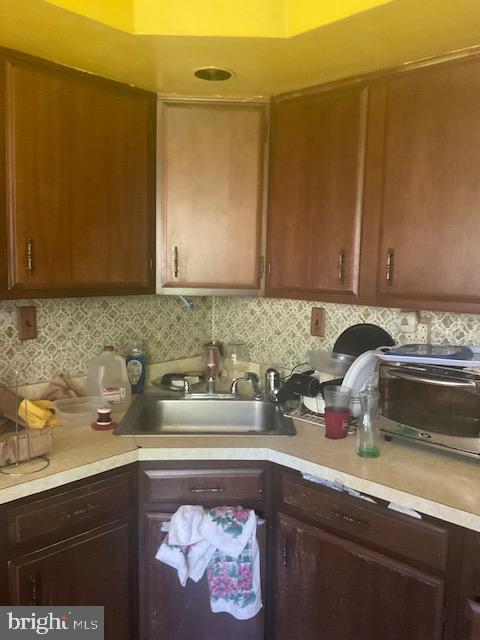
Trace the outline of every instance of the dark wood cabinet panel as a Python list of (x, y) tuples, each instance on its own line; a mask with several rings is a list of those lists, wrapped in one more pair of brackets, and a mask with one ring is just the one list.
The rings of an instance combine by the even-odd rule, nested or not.
[[(176, 570), (155, 559), (155, 555), (165, 535), (161, 530), (162, 523), (171, 519), (171, 514), (146, 512), (144, 524), (144, 556), (143, 565), (144, 595), (141, 609), (140, 636), (146, 640), (156, 640), (160, 638), (170, 638), (176, 640), (262, 640), (264, 632), (264, 614), (263, 609), (253, 618), (246, 620), (238, 620), (225, 613), (212, 613), (210, 609), (208, 583), (205, 575), (197, 584), (189, 579), (185, 587), (181, 587)], [(258, 528), (259, 543), (263, 569), (265, 568), (265, 526)]]
[(265, 136), (265, 106), (235, 103), (211, 104), (165, 102), (162, 107), (162, 128), (160, 134), (162, 169), (163, 236), (162, 281), (163, 287), (186, 288), (225, 288), (258, 290), (260, 286), (260, 258), (262, 227), (263, 189), (263, 151)]
[(335, 294), (346, 301), (355, 299), (358, 289), (363, 180), (368, 90), (363, 85), (340, 90), (320, 92), (273, 102), (271, 119), (270, 172), (267, 246), (267, 296), (327, 298)]
[(277, 476), (277, 485), (281, 493), (280, 509), (320, 526), (373, 548), (388, 555), (434, 571), (445, 572), (447, 568), (447, 562), (449, 539), (449, 529), (439, 523), (425, 522), (345, 494), (302, 480), (293, 472), (279, 472)]
[(47, 63), (6, 55), (2, 61), (6, 118), (5, 144), (7, 185), (8, 267), (8, 284), (10, 297), (79, 295), (154, 292), (155, 202), (155, 115), (156, 99), (154, 94)]
[(290, 640), (295, 637), (304, 640), (352, 640), (441, 640), (443, 631), (444, 580), (434, 576), (306, 524), (280, 513), (274, 525), (274, 583), (273, 620), (275, 640)]
[(459, 597), (459, 620), (457, 637), (462, 640), (480, 640), (480, 534), (472, 531), (466, 531), (464, 537), (464, 542), (462, 568), (462, 580)]
[(180, 469), (144, 470), (142, 478), (142, 484), (144, 488), (144, 499), (148, 502), (155, 502), (189, 504), (221, 503), (226, 504), (235, 504), (255, 501), (263, 499), (264, 470), (260, 468), (252, 468), (242, 469), (236, 468), (226, 469)]
[(115, 523), (74, 537), (62, 542), (39, 550), (33, 553), (13, 559), (8, 564), (10, 587), (10, 603), (16, 605), (96, 605), (105, 607), (105, 638), (109, 640), (130, 640), (135, 636), (133, 608), (135, 600), (134, 593), (131, 588), (134, 577), (131, 565), (128, 561), (133, 538), (133, 531), (130, 521)]
[(372, 127), (369, 131), (369, 160), (367, 165), (365, 242), (363, 248), (366, 269), (364, 293), (372, 295), (377, 304), (439, 308), (463, 309), (474, 308), (480, 301), (480, 293), (475, 275), (480, 267), (480, 255), (477, 250), (480, 203), (480, 114), (478, 107), (480, 96), (480, 60), (476, 57), (395, 75), (371, 86), (371, 113)]

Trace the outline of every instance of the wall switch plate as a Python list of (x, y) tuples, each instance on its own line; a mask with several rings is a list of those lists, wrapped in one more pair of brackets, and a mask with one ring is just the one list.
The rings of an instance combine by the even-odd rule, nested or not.
[(400, 310), (398, 314), (398, 321), (399, 329), (400, 333), (405, 334), (414, 334), (417, 332), (417, 328), (419, 320), (419, 316), (418, 311), (412, 310)]
[(26, 340), (35, 339), (37, 336), (36, 307), (34, 306), (20, 306), (16, 308), (17, 314), (17, 320), (18, 338), (21, 340)]
[(313, 336), (324, 337), (325, 333), (325, 308), (313, 307), (311, 313), (311, 321), (310, 334)]

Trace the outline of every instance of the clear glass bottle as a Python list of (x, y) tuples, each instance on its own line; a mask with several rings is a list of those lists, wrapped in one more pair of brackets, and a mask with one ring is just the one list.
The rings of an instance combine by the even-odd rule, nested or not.
[(378, 406), (380, 395), (376, 388), (374, 381), (370, 379), (366, 387), (359, 395), (362, 412), (357, 429), (357, 454), (362, 457), (367, 458), (377, 458), (380, 454), (380, 437), (378, 427)]

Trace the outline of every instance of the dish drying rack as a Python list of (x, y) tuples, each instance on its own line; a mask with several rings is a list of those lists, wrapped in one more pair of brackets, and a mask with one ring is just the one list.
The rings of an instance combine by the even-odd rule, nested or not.
[[(15, 420), (14, 418), (15, 429), (12, 433), (11, 437), (8, 441), (8, 445), (13, 441), (14, 450), (13, 461), (7, 464), (0, 466), (0, 473), (5, 475), (14, 476), (19, 476), (32, 474), (44, 470), (49, 466), (53, 445), (52, 431), (50, 427), (43, 427), (46, 430), (42, 436), (49, 439), (48, 446), (42, 448), (49, 450), (45, 453), (35, 453), (32, 444), (32, 430), (29, 425), (28, 409), (26, 415), (25, 426), (20, 425), (18, 415), (20, 376), (24, 378), (22, 371), (18, 370), (15, 373), (15, 389), (14, 393), (15, 399), (14, 405), (15, 409)], [(35, 437), (40, 437), (37, 433)]]

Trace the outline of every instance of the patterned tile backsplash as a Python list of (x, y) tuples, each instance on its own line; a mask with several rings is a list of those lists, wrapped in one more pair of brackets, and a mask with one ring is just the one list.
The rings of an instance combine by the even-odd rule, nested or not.
[[(235, 297), (195, 298), (193, 311), (188, 310), (176, 296), (130, 296), (125, 297), (64, 299), (9, 302), (0, 302), (0, 382), (12, 383), (15, 369), (23, 369), (29, 383), (48, 380), (54, 373), (60, 371), (72, 376), (85, 374), (88, 359), (96, 355), (103, 344), (112, 343), (124, 353), (131, 337), (142, 337), (149, 362), (157, 362), (186, 357), (200, 353), (204, 342), (212, 338), (226, 342), (245, 341), (249, 347), (251, 361), (288, 367), (301, 362), (309, 349), (331, 348), (339, 334), (348, 326), (361, 322), (375, 323), (386, 329), (399, 341), (397, 310), (393, 309), (303, 301)], [(431, 322), (431, 341), (437, 343), (480, 344), (480, 315), (443, 312), (428, 312)], [(19, 304), (35, 304), (37, 308), (38, 338), (21, 344), (17, 338), (15, 305)], [(317, 338), (309, 336), (311, 306), (321, 306), (326, 308), (325, 338)]]
[[(224, 342), (244, 341), (248, 344), (251, 361), (269, 364), (275, 364), (287, 367), (303, 362), (306, 352), (311, 349), (331, 349), (340, 333), (348, 327), (357, 323), (374, 323), (384, 328), (399, 342), (405, 342), (398, 330), (398, 310), (394, 309), (281, 299), (243, 298), (218, 298), (213, 298), (213, 337)], [(431, 336), (430, 341), (434, 343), (473, 344), (480, 344), (480, 315), (428, 311), (420, 314), (430, 318)], [(325, 337), (321, 338), (310, 336), (310, 316), (312, 306), (326, 307)]]
[[(196, 298), (193, 311), (188, 310), (177, 297), (157, 296), (130, 296), (126, 297), (56, 299), (10, 302), (0, 302), (0, 382), (12, 383), (14, 371), (18, 368), (25, 372), (26, 381), (30, 383), (47, 380), (56, 372), (60, 371), (72, 376), (85, 374), (88, 360), (99, 352), (103, 344), (113, 344), (124, 354), (132, 337), (138, 336), (143, 339), (146, 353), (150, 362), (170, 360), (200, 353), (202, 344), (211, 336), (212, 298)], [(34, 304), (37, 308), (38, 338), (20, 343), (17, 338), (15, 305)]]

